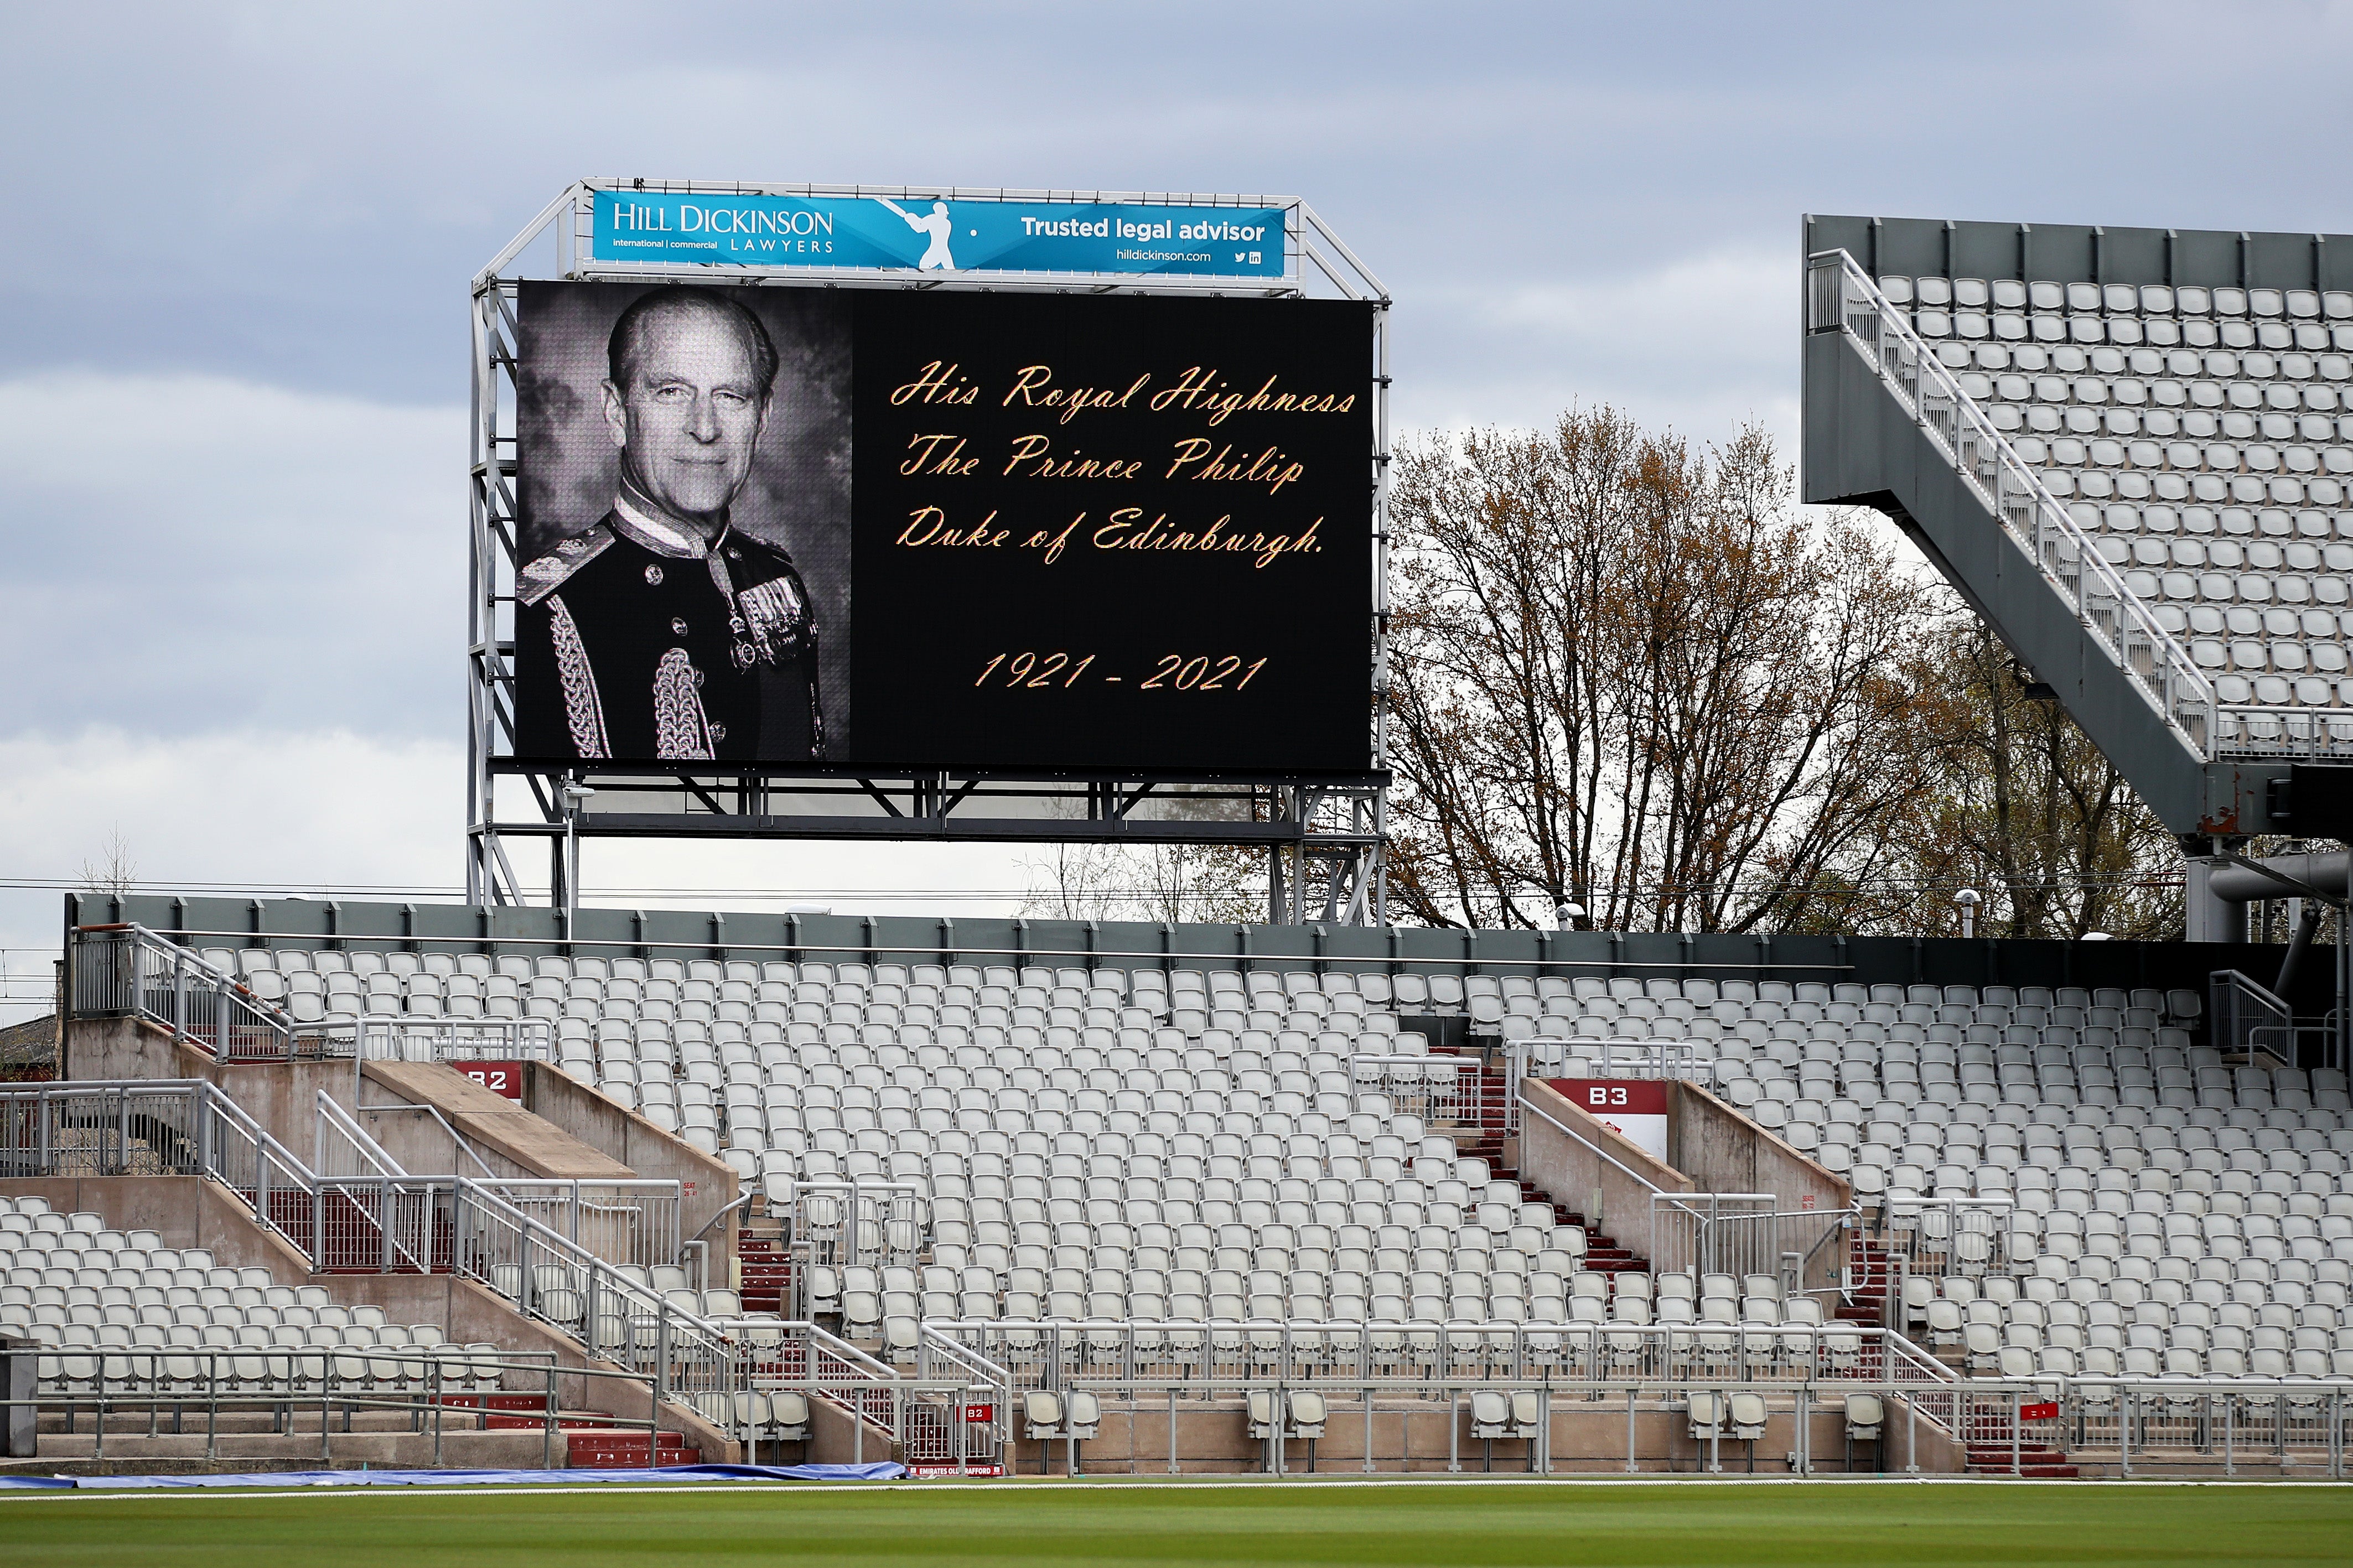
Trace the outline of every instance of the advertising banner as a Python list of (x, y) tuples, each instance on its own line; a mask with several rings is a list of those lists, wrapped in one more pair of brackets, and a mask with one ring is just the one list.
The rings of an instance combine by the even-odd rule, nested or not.
[(594, 193), (590, 257), (596, 261), (777, 268), (900, 268), (939, 273), (976, 270), (1194, 275), (1279, 279), (1286, 275), (1284, 209), (1097, 203), (1024, 203), (837, 195), (811, 196), (599, 190)]
[(975, 768), (1312, 775), (1361, 773), (1370, 766), (1371, 306), (1331, 300), (523, 283), (520, 300), (516, 757), (547, 764), (778, 763), (876, 769)]

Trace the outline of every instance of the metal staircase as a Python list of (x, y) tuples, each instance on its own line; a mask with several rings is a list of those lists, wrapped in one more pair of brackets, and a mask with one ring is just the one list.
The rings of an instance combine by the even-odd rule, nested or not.
[[(2292, 720), (2261, 750), (2235, 743), (2251, 734), (2245, 717), (2219, 710), (2214, 689), (2060, 502), (1856, 261), (1842, 249), (1808, 257), (1802, 495), (1807, 503), (1867, 505), (1894, 518), (2026, 667), (2054, 689), (2064, 709), (2177, 835), (2230, 837), (2270, 830), (2265, 788), (2299, 752)], [(2325, 751), (2328, 736), (2316, 734), (2310, 752)]]

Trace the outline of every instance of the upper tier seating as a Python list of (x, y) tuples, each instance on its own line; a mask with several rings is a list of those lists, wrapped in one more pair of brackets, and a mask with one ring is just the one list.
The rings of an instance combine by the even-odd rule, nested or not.
[(2353, 293), (1885, 277), (1880, 286), (2047, 484), (2211, 679), (2221, 703), (2286, 709), (2353, 709), (2353, 613), (2347, 601), (2353, 568)]

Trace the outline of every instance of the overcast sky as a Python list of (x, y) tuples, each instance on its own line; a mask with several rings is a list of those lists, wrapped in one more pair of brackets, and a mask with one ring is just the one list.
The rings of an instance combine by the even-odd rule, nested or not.
[[(0, 881), (73, 878), (118, 830), (146, 882), (454, 889), (460, 874), (466, 302), (470, 277), (570, 178), (596, 175), (1278, 193), (1306, 196), (1393, 290), (1398, 419), (1405, 428), (1541, 423), (1572, 402), (1607, 402), (1704, 440), (1757, 419), (1794, 445), (1802, 212), (2346, 232), (2349, 6), (2338, 5), (1159, 5), (130, 6), (9, 6), (10, 90), (0, 100), (0, 518), (11, 591), (0, 638)], [(729, 889), (825, 889), (811, 901), (860, 907), (847, 890), (1018, 889), (1020, 852), (796, 848), (681, 852), (633, 846), (592, 852), (587, 876), (637, 903), (729, 901)], [(0, 891), (0, 938), (19, 974), (55, 948), (56, 895)]]

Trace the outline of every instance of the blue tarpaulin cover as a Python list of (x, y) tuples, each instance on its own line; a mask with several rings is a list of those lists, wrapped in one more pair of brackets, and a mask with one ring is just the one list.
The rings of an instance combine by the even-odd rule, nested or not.
[(570, 1468), (520, 1470), (324, 1470), (227, 1474), (63, 1477), (0, 1477), (0, 1489), (162, 1489), (219, 1488), (307, 1488), (613, 1483), (637, 1484), (733, 1480), (823, 1481), (898, 1479), (909, 1474), (903, 1466), (888, 1461), (864, 1464), (810, 1464), (782, 1466), (708, 1464), (647, 1468)]

